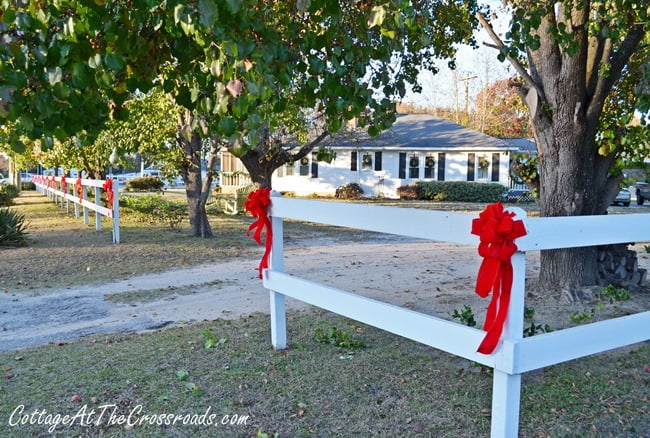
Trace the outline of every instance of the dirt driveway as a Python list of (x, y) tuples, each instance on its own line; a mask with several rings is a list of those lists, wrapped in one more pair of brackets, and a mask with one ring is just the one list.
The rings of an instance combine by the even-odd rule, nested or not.
[[(197, 321), (221, 318), (234, 319), (256, 312), (269, 313), (268, 295), (257, 275), (258, 258), (241, 258), (225, 262), (140, 276), (105, 284), (74, 287), (33, 296), (0, 294), (0, 352), (9, 351), (52, 342), (57, 343), (96, 333), (143, 331)], [(488, 302), (477, 297), (472, 291), (480, 260), (475, 248), (381, 235), (366, 241), (344, 243), (331, 239), (304, 239), (286, 244), (285, 270), (289, 273), (401, 306), (450, 319), (454, 309), (462, 309), (465, 304), (471, 306), (480, 325)], [(535, 308), (537, 321), (558, 328), (569, 325), (569, 317), (572, 313), (590, 310), (584, 305), (565, 307), (542, 298), (529, 299), (527, 304)], [(650, 293), (634, 294), (633, 300), (600, 310), (596, 318), (603, 318), (650, 309)], [(534, 278), (538, 269), (538, 254), (530, 253), (527, 257), (527, 276)], [(287, 303), (290, 312), (308, 308), (306, 304), (289, 299)], [(639, 263), (645, 268), (650, 266), (650, 258), (640, 251)]]

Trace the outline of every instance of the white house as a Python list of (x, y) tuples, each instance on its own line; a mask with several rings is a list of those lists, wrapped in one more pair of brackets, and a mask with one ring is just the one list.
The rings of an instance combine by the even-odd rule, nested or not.
[[(324, 145), (336, 152), (336, 158), (330, 163), (316, 161), (316, 152), (295, 163), (284, 165), (273, 174), (272, 185), (274, 190), (282, 192), (293, 192), (299, 196), (314, 194), (333, 195), (339, 186), (349, 183), (357, 183), (363, 188), (365, 196), (397, 197), (397, 187), (419, 181), (471, 181), (500, 183), (507, 186), (509, 182), (509, 154), (518, 148), (501, 140), (466, 128), (447, 120), (424, 114), (399, 115), (393, 126), (377, 137), (370, 137), (361, 129), (338, 134), (325, 141)], [(241, 181), (241, 163), (236, 163), (225, 155), (222, 164), (226, 176), (230, 172)], [(227, 183), (227, 178), (222, 178), (223, 182)]]

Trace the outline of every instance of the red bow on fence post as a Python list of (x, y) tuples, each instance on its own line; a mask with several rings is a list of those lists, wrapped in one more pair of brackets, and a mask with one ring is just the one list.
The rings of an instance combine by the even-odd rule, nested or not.
[(114, 195), (112, 187), (112, 180), (110, 179), (106, 179), (105, 182), (102, 187), (106, 192), (107, 199), (108, 203), (108, 206), (111, 210), (113, 207), (113, 203)]
[(83, 189), (82, 180), (81, 176), (78, 176), (75, 183), (75, 190), (79, 197), (79, 201), (82, 202), (84, 197), (84, 193)]
[(63, 176), (61, 178), (61, 188), (62, 192), (66, 193), (67, 195), (67, 183), (66, 178), (67, 177)]
[(251, 231), (255, 230), (253, 237), (256, 242), (261, 245), (261, 233), (266, 225), (265, 251), (260, 262), (259, 268), (259, 277), (261, 280), (263, 270), (269, 267), (269, 260), (272, 243), (272, 232), (271, 223), (267, 211), (267, 209), (271, 202), (270, 195), (270, 188), (260, 188), (250, 193), (245, 204), (245, 209), (257, 220), (250, 225), (247, 234), (248, 237)]
[(518, 250), (513, 240), (527, 234), (523, 221), (512, 219), (516, 214), (505, 211), (501, 202), (487, 206), (477, 219), (473, 220), (471, 233), (480, 236), (480, 243), (478, 249), (479, 255), (484, 258), (478, 272), (475, 292), (483, 298), (487, 297), (492, 289), (493, 293), (492, 299), (488, 307), (484, 328), (487, 333), (477, 351), (484, 354), (489, 354), (493, 352), (502, 333), (508, 310), (513, 280), (513, 272), (511, 257)]

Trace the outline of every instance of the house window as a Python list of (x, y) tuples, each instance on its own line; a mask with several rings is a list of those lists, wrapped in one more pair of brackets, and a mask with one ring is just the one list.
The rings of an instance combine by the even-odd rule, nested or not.
[(372, 164), (373, 162), (371, 154), (367, 152), (363, 154), (362, 163), (362, 170), (371, 170), (372, 168)]
[(478, 162), (477, 179), (482, 180), (487, 180), (488, 178), (489, 161), (486, 155), (482, 155), (481, 157), (480, 155)]
[(277, 170), (277, 177), (283, 177), (285, 172), (284, 173), (285, 168), (284, 166), (280, 166)]
[(425, 178), (431, 179), (434, 178), (435, 160), (434, 156), (433, 155), (429, 155), (425, 157), (424, 179)]
[(410, 159), (409, 160), (409, 178), (419, 178), (419, 157), (416, 155), (412, 155)]
[(475, 168), (476, 154), (472, 153), (468, 153), (467, 168), (467, 181), (474, 181), (475, 179)]
[(357, 168), (358, 154), (356, 151), (352, 151), (351, 154), (351, 163), (350, 170), (353, 171), (357, 171)]
[(309, 158), (308, 157), (304, 157), (300, 159), (299, 171), (299, 175), (302, 176), (309, 176), (310, 174)]
[(311, 169), (311, 177), (314, 178), (318, 178), (318, 165), (317, 154), (316, 152), (312, 152)]
[(295, 175), (295, 164), (292, 162), (286, 164), (286, 176), (291, 176)]

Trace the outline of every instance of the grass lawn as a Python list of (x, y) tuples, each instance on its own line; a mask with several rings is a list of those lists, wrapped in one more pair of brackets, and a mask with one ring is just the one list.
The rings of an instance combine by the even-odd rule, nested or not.
[[(187, 437), (276, 436), (287, 437), (372, 436), (489, 437), (492, 372), (465, 360), (325, 312), (309, 311), (290, 313), (288, 324), (289, 349), (275, 352), (270, 345), (270, 323), (267, 315), (256, 314), (236, 321), (218, 320), (142, 334), (98, 335), (59, 345), (49, 345), (0, 355), (0, 437), (27, 437), (34, 436)], [(22, 292), (38, 292), (41, 287), (56, 287), (88, 281), (102, 281), (128, 275), (238, 256), (254, 247), (251, 239), (244, 236), (250, 218), (215, 216), (213, 227), (218, 237), (210, 240), (193, 239), (162, 227), (124, 221), (121, 245), (111, 245), (109, 231), (95, 232), (76, 219), (67, 217), (44, 199), (27, 192), (16, 206), (31, 220), (32, 246), (25, 248), (2, 250), (1, 288)], [(523, 375), (520, 437), (650, 437), (650, 342), (558, 365)], [(366, 345), (355, 350), (314, 340), (318, 328), (326, 331), (334, 326)], [(343, 233), (347, 231), (289, 225), (286, 231), (291, 237), (307, 233)], [(74, 426), (57, 426), (51, 436), (48, 431), (58, 415), (78, 416)], [(165, 415), (179, 417), (177, 424), (148, 425)], [(184, 416), (191, 422), (192, 417), (209, 425), (182, 424)], [(118, 423), (130, 415), (136, 426)]]

